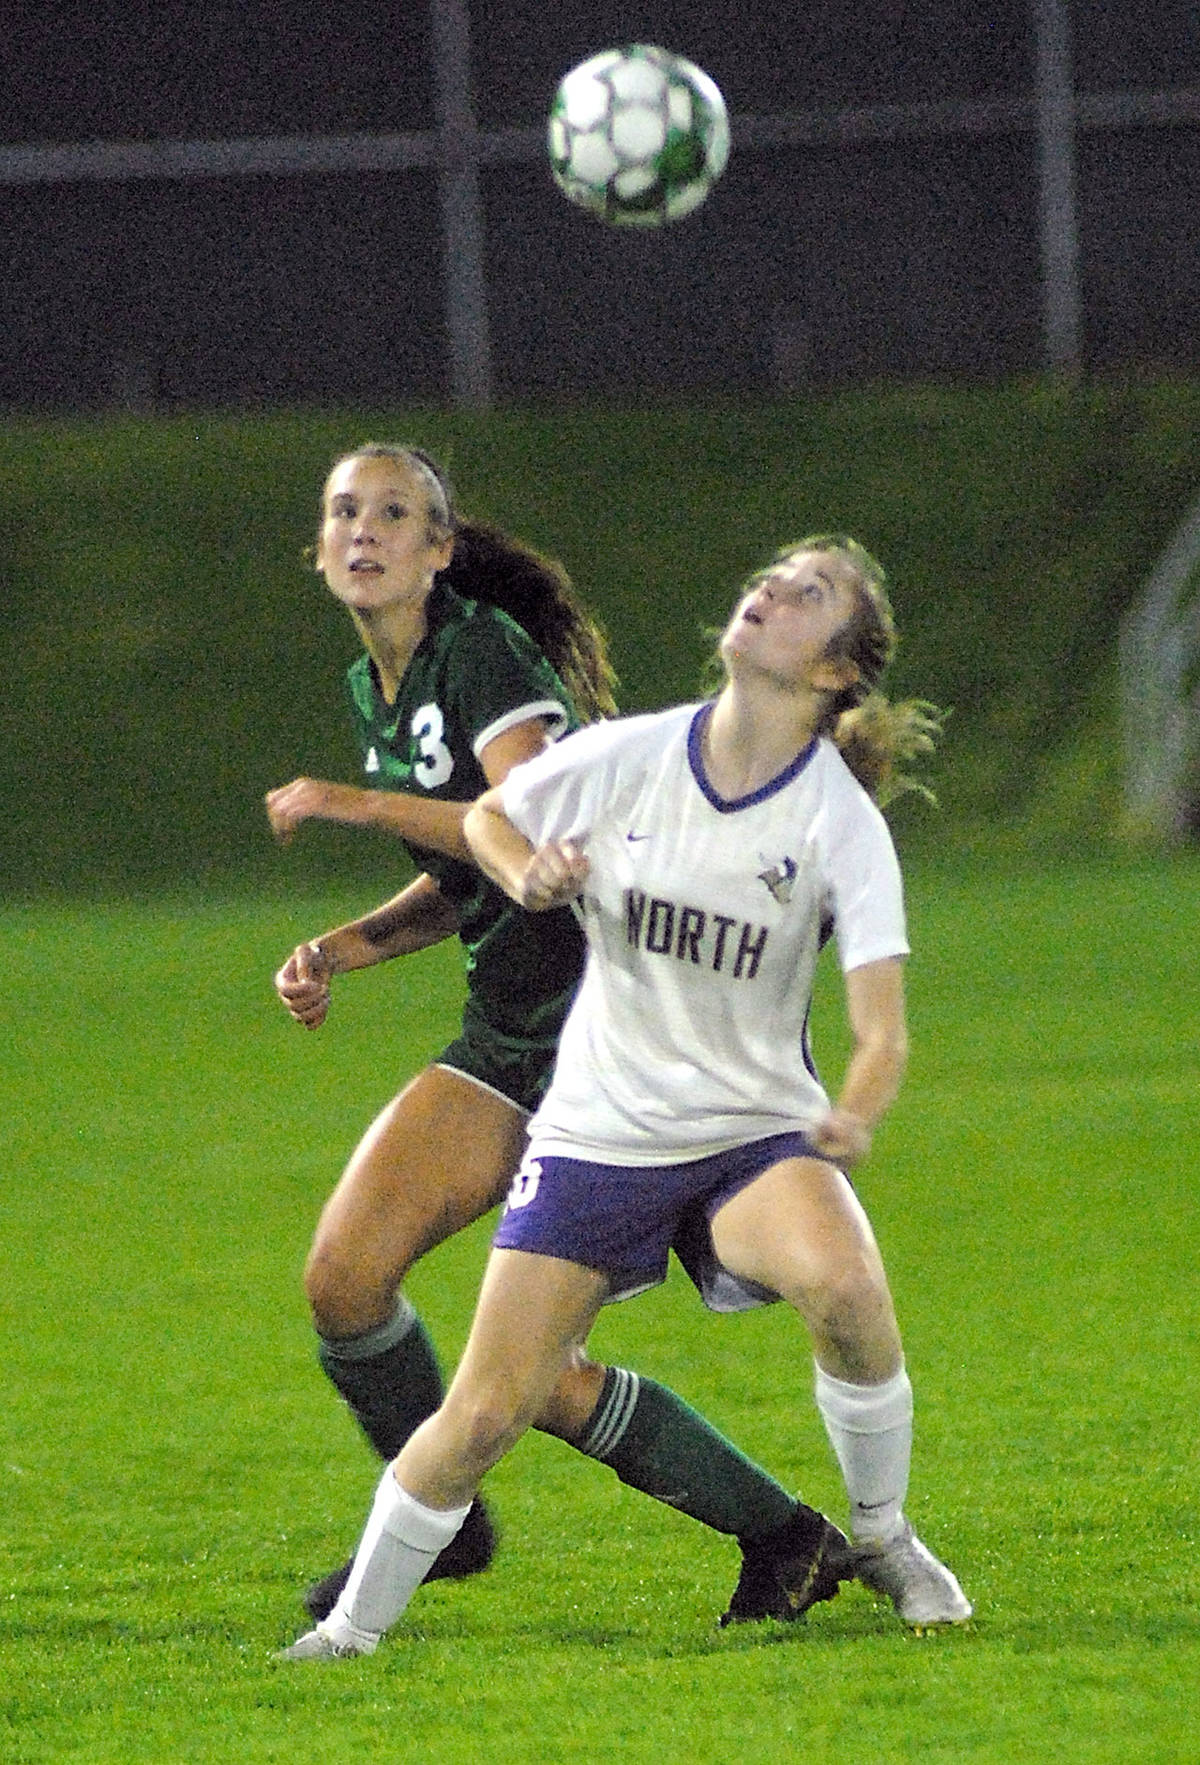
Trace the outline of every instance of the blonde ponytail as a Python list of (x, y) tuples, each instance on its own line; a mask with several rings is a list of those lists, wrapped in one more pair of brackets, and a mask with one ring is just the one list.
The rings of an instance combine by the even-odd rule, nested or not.
[(860, 703), (841, 712), (829, 733), (844, 761), (866, 791), (883, 807), (907, 791), (915, 791), (932, 801), (936, 801), (932, 792), (922, 781), (901, 770), (908, 762), (931, 753), (941, 732), (945, 714), (929, 702), (912, 699), (893, 703), (880, 691), (873, 691)]

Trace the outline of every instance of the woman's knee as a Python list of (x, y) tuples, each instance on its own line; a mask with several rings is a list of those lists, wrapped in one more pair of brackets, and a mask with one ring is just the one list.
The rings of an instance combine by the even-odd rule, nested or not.
[(386, 1265), (370, 1253), (370, 1248), (344, 1239), (337, 1234), (319, 1231), (307, 1257), (302, 1282), (315, 1327), (320, 1334), (332, 1338), (359, 1335), (384, 1323), (391, 1314), (400, 1283), (410, 1265), (402, 1256), (390, 1258)]
[(452, 1391), (443, 1403), (439, 1421), (445, 1433), (443, 1445), (460, 1466), (479, 1476), (505, 1456), (533, 1423), (535, 1405), (531, 1405), (526, 1395), (517, 1388), (496, 1388)]
[(802, 1314), (815, 1332), (849, 1338), (875, 1334), (881, 1326), (894, 1328), (894, 1309), (885, 1273), (877, 1258), (866, 1255), (844, 1255), (807, 1274), (807, 1278), (797, 1282), (784, 1294)]
[(902, 1362), (902, 1347), (892, 1299), (882, 1268), (874, 1264), (849, 1261), (832, 1271), (821, 1285), (804, 1296), (804, 1302), (798, 1306), (804, 1316), (819, 1360), (830, 1370), (853, 1382), (875, 1383), (891, 1375)]

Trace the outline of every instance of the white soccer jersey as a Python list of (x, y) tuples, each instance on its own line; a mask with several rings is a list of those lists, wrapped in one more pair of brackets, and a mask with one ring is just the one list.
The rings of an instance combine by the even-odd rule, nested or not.
[(817, 740), (767, 787), (734, 801), (720, 799), (705, 777), (699, 736), (710, 708), (694, 705), (590, 726), (510, 772), (501, 790), (506, 814), (535, 845), (566, 837), (580, 843), (591, 863), (582, 906), (590, 948), (585, 973), (562, 1034), (555, 1077), (530, 1126), (531, 1150), (636, 1166), (695, 1158), (790, 1128), (806, 1129), (829, 1107), (809, 1054), (807, 1028), (816, 960), (825, 936), (833, 932), (843, 970), (908, 952), (899, 866), (885, 820), (828, 740)]

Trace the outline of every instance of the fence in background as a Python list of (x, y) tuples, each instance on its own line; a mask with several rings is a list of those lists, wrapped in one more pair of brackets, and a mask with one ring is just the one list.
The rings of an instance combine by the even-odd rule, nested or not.
[[(470, 5), (467, 0), (430, 0), (431, 58), (435, 127), (406, 133), (212, 140), (170, 140), (0, 147), (0, 185), (317, 176), (361, 172), (418, 172), (436, 180), (443, 248), (442, 325), (449, 396), (458, 405), (486, 408), (496, 396), (487, 235), (480, 175), (490, 166), (534, 164), (545, 154), (541, 128), (480, 128), (471, 87)], [(1028, 0), (1034, 74), (1028, 97), (878, 105), (770, 116), (734, 116), (736, 154), (750, 158), (789, 149), (960, 140), (967, 144), (1001, 136), (1032, 137), (1040, 288), (1041, 365), (1070, 372), (1080, 364), (1082, 323), (1078, 147), (1082, 139), (1101, 131), (1169, 128), (1200, 123), (1200, 87), (1105, 93), (1076, 90), (1067, 0)], [(153, 371), (126, 363), (117, 351), (117, 376), (135, 396), (151, 384)], [(125, 349), (138, 354), (137, 337)]]
[(1180, 839), (1200, 832), (1200, 498), (1196, 499), (1150, 576), (1143, 595), (1123, 619), (1120, 633), (1119, 662), (1125, 749), (1126, 808), (1132, 831), (1161, 840)]

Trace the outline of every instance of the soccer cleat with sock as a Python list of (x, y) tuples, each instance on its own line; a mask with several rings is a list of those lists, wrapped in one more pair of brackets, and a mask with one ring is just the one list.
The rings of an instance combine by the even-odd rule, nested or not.
[(345, 1659), (373, 1654), (380, 1638), (363, 1633), (337, 1635), (331, 1627), (323, 1623), (300, 1637), (291, 1645), (278, 1652), (277, 1659), (296, 1661)]
[[(424, 1579), (425, 1584), (438, 1579), (459, 1579), (483, 1572), (491, 1563), (497, 1544), (495, 1529), (482, 1498), (476, 1497), (458, 1533), (436, 1558)], [(353, 1557), (309, 1587), (304, 1596), (305, 1609), (318, 1625), (330, 1615), (347, 1582), (355, 1561)]]
[(902, 1621), (916, 1629), (967, 1622), (973, 1609), (952, 1571), (932, 1554), (915, 1535), (908, 1522), (896, 1537), (883, 1543), (853, 1546), (850, 1573), (872, 1590), (889, 1598)]
[(854, 1576), (851, 1547), (844, 1534), (821, 1514), (801, 1504), (789, 1521), (764, 1538), (744, 1544), (741, 1572), (728, 1608), (719, 1621), (721, 1627), (771, 1618), (788, 1622), (796, 1621), (815, 1603), (835, 1598), (841, 1581)]

